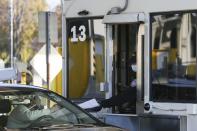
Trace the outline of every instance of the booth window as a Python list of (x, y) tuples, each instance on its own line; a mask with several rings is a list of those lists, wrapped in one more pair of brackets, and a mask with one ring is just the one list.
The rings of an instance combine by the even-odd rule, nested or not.
[(186, 102), (193, 103), (197, 102), (196, 77), (196, 39), (197, 33), (196, 35), (197, 16), (197, 12), (188, 12), (178, 13), (171, 13), (155, 14), (151, 14), (151, 18), (152, 54), (152, 63), (151, 72), (152, 76), (151, 81), (152, 81), (151, 92), (152, 96), (151, 97), (152, 101), (165, 102)]
[(104, 52), (105, 46), (105, 30), (103, 22), (102, 24), (102, 19), (71, 19), (67, 20), (67, 27), (68, 37), (67, 35), (68, 42), (67, 49), (68, 47), (68, 52), (67, 56), (68, 60), (68, 97), (74, 100), (74, 99), (79, 100), (85, 100), (93, 98), (102, 99), (104, 99), (105, 95), (105, 92), (100, 90), (101, 85), (104, 85), (105, 79), (105, 50)]

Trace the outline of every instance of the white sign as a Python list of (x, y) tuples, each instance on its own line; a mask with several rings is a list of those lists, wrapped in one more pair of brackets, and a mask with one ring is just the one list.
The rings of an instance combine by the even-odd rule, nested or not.
[[(47, 76), (47, 71), (46, 67), (47, 69), (46, 62), (46, 45), (44, 45), (40, 50), (34, 57), (30, 62), (30, 63), (32, 66), (42, 78), (46, 81), (47, 81), (46, 74)], [(62, 58), (61, 56), (53, 46), (51, 44), (51, 52), (49, 57), (50, 69), (49, 68), (50, 72), (49, 78), (50, 76), (50, 82), (52, 81), (61, 70), (62, 68)]]
[(58, 30), (57, 17), (55, 13), (53, 12), (39, 12), (38, 18), (39, 20), (39, 42), (47, 43), (46, 42), (46, 20), (47, 22), (46, 17), (47, 14), (48, 16), (48, 20), (49, 32), (49, 36), (52, 43), (57, 43), (58, 41)]
[(72, 35), (71, 42), (75, 42), (82, 41), (82, 42), (86, 40), (86, 27), (83, 25), (81, 25), (78, 30), (80, 33), (79, 37), (78, 35), (77, 37), (77, 30), (76, 26), (73, 26), (71, 29)]

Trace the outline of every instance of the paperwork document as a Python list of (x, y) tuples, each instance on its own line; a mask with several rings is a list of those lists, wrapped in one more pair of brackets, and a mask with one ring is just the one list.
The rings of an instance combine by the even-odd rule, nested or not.
[(97, 99), (93, 99), (89, 100), (80, 104), (77, 105), (84, 109), (87, 109), (97, 107), (99, 106), (99, 103), (95, 100)]

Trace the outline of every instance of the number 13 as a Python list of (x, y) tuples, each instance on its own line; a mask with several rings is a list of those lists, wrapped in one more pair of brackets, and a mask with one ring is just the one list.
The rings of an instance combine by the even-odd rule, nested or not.
[(73, 26), (71, 29), (72, 35), (71, 42), (75, 42), (82, 41), (82, 42), (86, 40), (86, 29), (84, 25), (81, 25), (79, 28), (80, 33), (80, 37), (79, 35), (77, 39), (77, 35), (76, 26)]

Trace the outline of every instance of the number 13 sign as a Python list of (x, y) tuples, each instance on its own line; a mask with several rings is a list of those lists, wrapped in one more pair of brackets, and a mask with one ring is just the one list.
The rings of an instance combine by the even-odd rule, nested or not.
[(80, 35), (78, 37), (77, 35), (76, 31), (77, 33), (76, 29), (77, 31), (76, 26), (73, 26), (71, 29), (72, 34), (71, 41), (71, 42), (75, 42), (82, 41), (82, 42), (86, 40), (86, 27), (84, 25), (80, 25), (78, 30), (80, 31)]
[(89, 34), (88, 21), (89, 20), (73, 20), (68, 22), (69, 25), (67, 26), (68, 28), (68, 30), (67, 30), (69, 38), (71, 38), (71, 42), (75, 43), (78, 42), (82, 42), (86, 40)]

